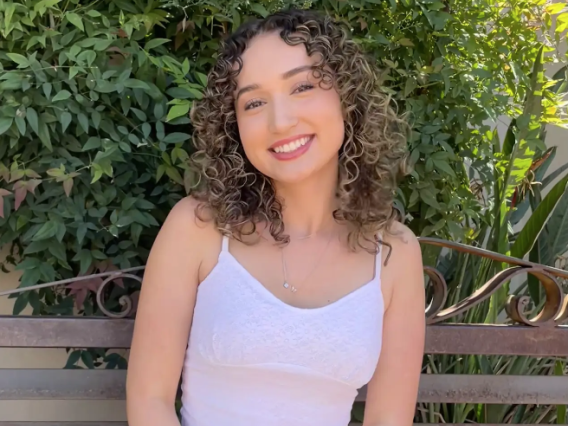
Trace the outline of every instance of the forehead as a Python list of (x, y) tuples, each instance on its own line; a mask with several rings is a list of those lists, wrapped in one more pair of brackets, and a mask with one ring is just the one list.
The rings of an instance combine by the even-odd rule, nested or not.
[(241, 85), (254, 83), (263, 84), (260, 80), (273, 78), (275, 76), (279, 76), (289, 70), (302, 65), (313, 64), (316, 62), (316, 58), (307, 55), (304, 43), (295, 46), (291, 46), (284, 42), (276, 31), (269, 33), (261, 34), (253, 38), (242, 55), (242, 60), (243, 66), (237, 78), (237, 82)]

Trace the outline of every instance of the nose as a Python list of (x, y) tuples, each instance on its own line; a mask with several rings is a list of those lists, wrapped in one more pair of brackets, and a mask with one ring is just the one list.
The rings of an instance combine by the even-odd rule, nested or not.
[(299, 120), (294, 106), (284, 98), (276, 98), (270, 103), (269, 122), (269, 130), (276, 134), (286, 134), (291, 129), (297, 125)]

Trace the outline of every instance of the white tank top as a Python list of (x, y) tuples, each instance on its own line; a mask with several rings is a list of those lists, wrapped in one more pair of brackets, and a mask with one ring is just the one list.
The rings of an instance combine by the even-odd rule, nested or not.
[(249, 273), (228, 251), (228, 240), (225, 236), (217, 265), (198, 288), (193, 320), (182, 376), (182, 426), (347, 426), (350, 421), (350, 413), (358, 389), (369, 382), (376, 368), (381, 349), (384, 306), (380, 283), (381, 255), (377, 256), (375, 278), (337, 301), (320, 308), (298, 308), (281, 301)]

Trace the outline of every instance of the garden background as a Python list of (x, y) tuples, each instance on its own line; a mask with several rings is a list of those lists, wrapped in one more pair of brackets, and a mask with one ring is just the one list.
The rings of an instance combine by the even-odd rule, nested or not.
[[(0, 291), (97, 272), (143, 265), (156, 233), (172, 205), (190, 191), (197, 178), (185, 161), (192, 151), (188, 112), (194, 99), (199, 99), (220, 38), (250, 17), (262, 17), (275, 10), (289, 6), (320, 9), (345, 22), (383, 71), (383, 90), (391, 95), (402, 111), (409, 111), (413, 132), (408, 144), (414, 172), (403, 182), (396, 201), (408, 225), (420, 236), (437, 236), (564, 268), (568, 241), (568, 196), (566, 192), (568, 161), (565, 94), (568, 83), (565, 33), (568, 23), (566, 1), (419, 0), (265, 0), (101, 0), (82, 2), (75, 0), (0, 0), (0, 262)], [(62, 288), (25, 292), (15, 298), (0, 300), (0, 314), (97, 315), (93, 296), (101, 281), (89, 280)], [(125, 368), (124, 354), (76, 350), (68, 352), (5, 349), (0, 352), (0, 367)], [(75, 411), (91, 411), (95, 420), (123, 420), (122, 403), (5, 402), (0, 402), (0, 421), (26, 412), (30, 419), (72, 420)], [(548, 410), (501, 407), (494, 409), (424, 407), (431, 421), (500, 420), (565, 422), (566, 407)], [(433, 249), (424, 253), (425, 263), (435, 264), (452, 278), (451, 300), (474, 290), (501, 265), (464, 262), (463, 258)], [(456, 371), (500, 371), (516, 363), (496, 357), (472, 364), (467, 357), (461, 359), (429, 357), (424, 366)], [(468, 322), (498, 322), (509, 287), (469, 314)], [(565, 361), (545, 359), (521, 368), (539, 374), (567, 374)], [(514, 292), (530, 294), (534, 311), (543, 305), (542, 289), (531, 280), (514, 283)], [(107, 308), (119, 310), (118, 299), (124, 294), (137, 295), (136, 283), (126, 283), (109, 291)]]

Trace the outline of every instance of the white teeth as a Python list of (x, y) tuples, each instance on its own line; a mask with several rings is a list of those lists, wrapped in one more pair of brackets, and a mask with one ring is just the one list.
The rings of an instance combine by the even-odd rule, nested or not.
[(285, 153), (292, 152), (296, 150), (307, 143), (310, 139), (312, 137), (304, 137), (297, 140), (284, 145), (279, 146), (273, 149), (276, 153), (280, 153), (285, 152)]

